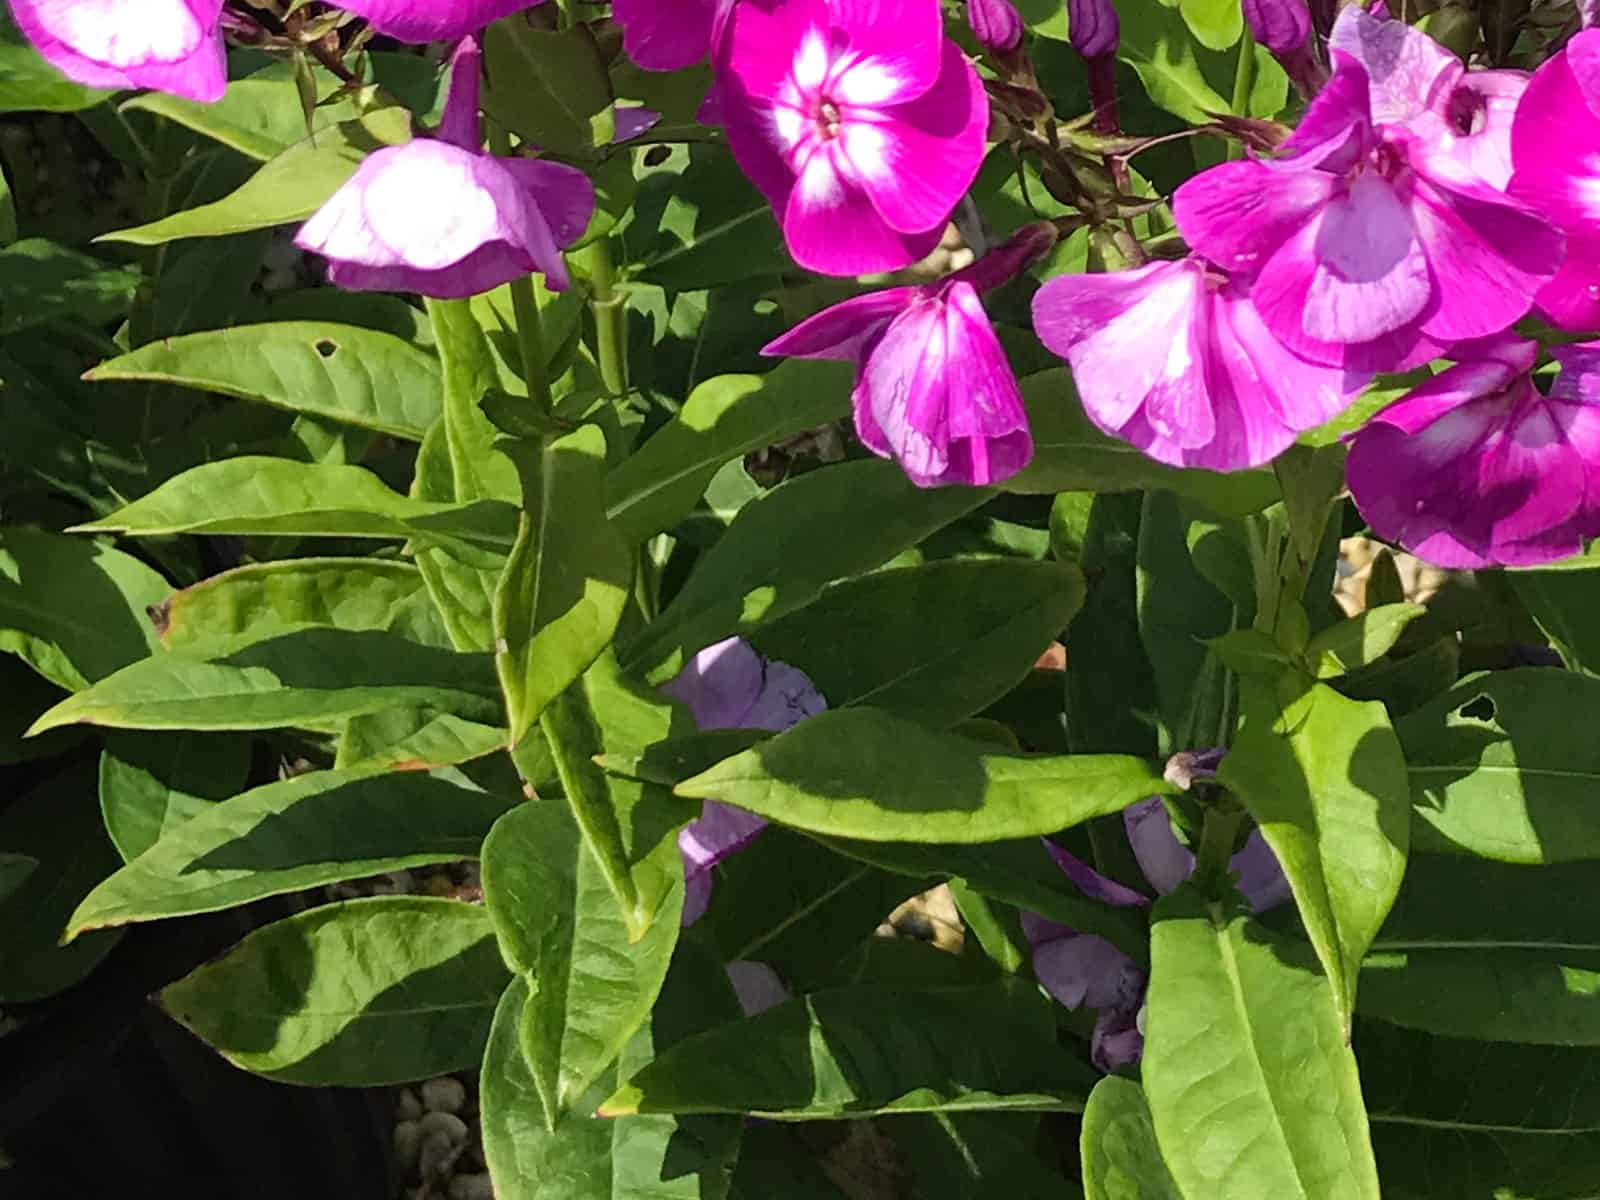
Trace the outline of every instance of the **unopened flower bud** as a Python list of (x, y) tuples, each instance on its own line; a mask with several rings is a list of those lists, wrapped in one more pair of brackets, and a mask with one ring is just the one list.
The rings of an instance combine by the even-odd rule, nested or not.
[(1303, 0), (1242, 0), (1243, 17), (1255, 40), (1275, 56), (1288, 53), (1304, 46), (1310, 31), (1310, 16)]
[(990, 50), (1008, 52), (1019, 47), (1023, 34), (1023, 24), (1021, 16), (1009, 0), (968, 0), (967, 13), (969, 24), (977, 41)]
[(1094, 58), (1115, 53), (1118, 45), (1120, 30), (1118, 15), (1110, 0), (1067, 0), (1068, 22), (1068, 38), (1073, 47), (1086, 58)]

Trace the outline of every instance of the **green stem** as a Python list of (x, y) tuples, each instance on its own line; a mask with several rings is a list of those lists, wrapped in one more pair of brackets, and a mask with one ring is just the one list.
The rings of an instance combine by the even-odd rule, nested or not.
[[(1239, 56), (1236, 66), (1231, 105), (1234, 115), (1244, 117), (1249, 115), (1249, 107), (1256, 80), (1255, 40), (1247, 26), (1238, 45)], [(1241, 142), (1233, 142), (1229, 148), (1229, 159), (1243, 158), (1244, 148)]]
[(627, 365), (625, 297), (616, 291), (614, 268), (609, 238), (602, 237), (591, 243), (587, 250), (587, 263), (590, 282), (590, 302), (596, 329), (596, 354), (603, 384), (611, 396), (621, 396), (627, 393)]
[(1229, 800), (1220, 805), (1207, 809), (1196, 853), (1196, 866), (1194, 878), (1209, 895), (1216, 896), (1227, 877), (1234, 841), (1243, 817), (1243, 810)]

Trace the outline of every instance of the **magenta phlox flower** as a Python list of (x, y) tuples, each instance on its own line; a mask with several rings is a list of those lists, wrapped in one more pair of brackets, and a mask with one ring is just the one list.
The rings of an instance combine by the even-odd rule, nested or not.
[(613, 0), (613, 17), (623, 29), (623, 49), (630, 59), (647, 70), (662, 71), (678, 70), (706, 58), (721, 41), (734, 0), (679, 0), (675, 3), (664, 3), (660, 0)]
[[(1036, 979), (1066, 1008), (1090, 1007), (1098, 1012), (1091, 1040), (1091, 1060), (1107, 1073), (1137, 1061), (1143, 1049), (1140, 1016), (1148, 980), (1144, 971), (1108, 941), (1096, 935), (1083, 934), (1025, 911), (1021, 916), (1023, 931), (1033, 949), (1032, 965)], [(1124, 811), (1125, 832), (1142, 870), (1158, 894), (1166, 895), (1193, 874), (1196, 858), (1175, 836), (1162, 799), (1152, 796)], [(1258, 828), (1229, 862), (1240, 890), (1256, 913), (1265, 911), (1289, 899), (1290, 889), (1277, 861)], [(1047, 839), (1044, 843), (1059, 867), (1086, 896), (1119, 907), (1149, 907), (1150, 899), (1143, 894), (1106, 878)]]
[(1498, 333), (1526, 313), (1537, 290), (1554, 274), (1561, 260), (1563, 236), (1528, 205), (1501, 194), (1441, 148), (1405, 126), (1374, 122), (1368, 73), (1356, 57), (1334, 50), (1335, 72), (1277, 158), (1228, 162), (1203, 172), (1179, 187), (1172, 203), (1179, 229), (1194, 251), (1233, 273), (1253, 273), (1252, 302), (1271, 332), (1303, 358), (1373, 371), (1399, 369), (1432, 359), (1446, 343)]
[(1506, 336), (1457, 348), (1462, 361), (1436, 375), (1375, 416), (1352, 438), (1347, 464), (1348, 480), (1356, 505), (1375, 533), (1440, 567), (1536, 566), (1579, 553), (1584, 539), (1600, 534), (1600, 342), (1551, 349), (1562, 368), (1546, 396), (1529, 376), (1538, 354), (1537, 344)]
[[(741, 638), (731, 637), (701, 650), (680, 673), (660, 689), (688, 707), (699, 729), (744, 728), (780, 731), (826, 710), (826, 702), (803, 671), (789, 664), (766, 660)], [(680, 831), (679, 847), (685, 863), (686, 895), (682, 923), (687, 926), (700, 918), (709, 903), (715, 864), (749, 844), (767, 826), (765, 819), (721, 802), (705, 801), (700, 817)]]
[(1515, 169), (1510, 188), (1512, 195), (1532, 203), (1567, 234), (1568, 252), (1557, 275), (1537, 294), (1537, 306), (1553, 321), (1569, 329), (1586, 330), (1600, 327), (1600, 30), (1585, 29), (1536, 71), (1518, 108), (1512, 131), (1512, 151)]
[(544, 0), (339, 0), (339, 7), (366, 19), (375, 30), (401, 41), (417, 44), (438, 41), (455, 41), (479, 30), (494, 21), (539, 4)]
[(925, 257), (937, 244), (950, 214), (975, 177), (984, 152), (989, 107), (980, 80), (955, 43), (944, 37), (939, 0), (745, 0), (735, 6), (719, 58), (716, 90), (731, 149), (743, 170), (768, 198), (783, 228), (790, 253), (801, 266), (827, 274), (854, 275), (899, 269)]
[(121, 0), (12, 0), (11, 11), (18, 27), (44, 59), (74, 82), (97, 88), (151, 88), (205, 103), (219, 99), (227, 88), (226, 65), (221, 26), (223, 0), (151, 0), (137, 5)]
[(1344, 409), (1369, 378), (1365, 372), (1306, 359), (1282, 343), (1266, 326), (1247, 277), (1232, 276), (1195, 256), (1112, 273), (1062, 275), (1049, 280), (1033, 297), (1034, 327), (1043, 344), (1069, 362), (1085, 412), (1100, 429), (1129, 441), (1150, 457), (1171, 465), (1229, 471), (1270, 461), (1303, 431), (1321, 425)]
[(1024, 29), (1021, 15), (1010, 0), (967, 0), (966, 9), (969, 25), (977, 41), (989, 50), (1008, 52), (1016, 49), (1021, 43)]
[(580, 170), (555, 162), (484, 154), (478, 129), (479, 45), (469, 36), (454, 53), (450, 89), (437, 138), (420, 138), (370, 154), (338, 192), (299, 229), (294, 243), (328, 259), (330, 282), (353, 291), (408, 291), (439, 298), (460, 298), (483, 292), (537, 270), (551, 290), (565, 290), (569, 277), (560, 251), (583, 235), (594, 209), (594, 186)]
[(1033, 225), (987, 256), (935, 283), (886, 289), (852, 298), (811, 317), (764, 347), (762, 354), (854, 361), (858, 364), (852, 399), (855, 427), (862, 442), (877, 455), (896, 458), (911, 481), (921, 487), (955, 484), (983, 486), (1004, 480), (1022, 469), (1032, 457), (1032, 440), (1018, 384), (977, 294), (1014, 276), (1054, 240), (1050, 230)]

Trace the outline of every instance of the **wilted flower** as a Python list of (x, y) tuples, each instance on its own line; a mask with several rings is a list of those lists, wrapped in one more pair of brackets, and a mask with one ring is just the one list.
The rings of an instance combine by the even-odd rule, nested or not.
[(1007, 281), (1052, 243), (1049, 227), (1030, 226), (988, 256), (943, 279), (927, 285), (892, 288), (852, 298), (815, 315), (764, 347), (763, 354), (856, 361), (858, 366), (852, 398), (855, 425), (862, 442), (877, 455), (896, 458), (913, 483), (923, 487), (956, 484), (983, 486), (1006, 479), (1026, 466), (1032, 455), (1032, 441), (1017, 382), (979, 299), (977, 292)]
[[(826, 702), (803, 672), (789, 664), (766, 660), (740, 638), (731, 637), (699, 651), (687, 666), (660, 690), (687, 705), (700, 729), (745, 728), (781, 731), (826, 710)], [(687, 926), (700, 918), (708, 904), (713, 882), (712, 869), (724, 858), (747, 845), (767, 826), (765, 819), (721, 802), (705, 801), (701, 817), (683, 829), (678, 839), (686, 870), (686, 894), (682, 923)]]
[(223, 0), (151, 0), (137, 5), (115, 0), (12, 0), (11, 9), (17, 25), (43, 58), (69, 78), (87, 86), (102, 88), (152, 88), (202, 102), (218, 100), (226, 89), (226, 65), (220, 25)]
[(1233, 272), (1256, 272), (1251, 298), (1269, 330), (1304, 358), (1374, 370), (1396, 369), (1435, 357), (1443, 344), (1499, 332), (1527, 312), (1535, 292), (1557, 271), (1563, 247), (1561, 235), (1525, 204), (1507, 198), (1405, 125), (1374, 123), (1368, 73), (1356, 58), (1336, 49), (1334, 78), (1312, 103), (1278, 159), (1227, 162), (1195, 176), (1176, 191), (1173, 206), (1179, 229), (1195, 252)]
[(736, 5), (719, 59), (717, 93), (731, 148), (740, 165), (773, 205), (796, 263), (835, 276), (895, 270), (925, 257), (937, 244), (948, 217), (976, 175), (984, 150), (989, 107), (977, 74), (954, 43), (944, 37), (939, 0), (892, 0), (863, 6), (841, 0), (754, 0)]
[(1515, 172), (1509, 188), (1512, 195), (1530, 202), (1567, 234), (1567, 253), (1559, 271), (1536, 296), (1537, 305), (1553, 321), (1569, 329), (1592, 329), (1600, 325), (1600, 30), (1584, 30), (1535, 72), (1516, 114), (1511, 138)]
[(678, 70), (704, 59), (720, 40), (734, 0), (683, 0), (670, 4), (657, 0), (613, 0), (613, 17), (623, 29), (623, 48), (629, 58), (645, 69), (659, 71)]
[(477, 113), (480, 52), (476, 38), (464, 38), (455, 52), (449, 93), (437, 138), (422, 138), (371, 153), (335, 195), (300, 228), (294, 243), (329, 259), (329, 280), (348, 290), (411, 291), (438, 298), (460, 298), (483, 292), (534, 271), (542, 272), (551, 290), (564, 290), (569, 280), (560, 250), (581, 236), (594, 210), (594, 189), (587, 177), (575, 168), (551, 162), (495, 156), (482, 152)]
[(543, 0), (339, 0), (339, 7), (363, 17), (379, 32), (404, 42), (417, 43), (457, 40), (475, 32), (494, 21), (543, 2)]
[(969, 25), (977, 41), (988, 49), (1004, 52), (1014, 50), (1020, 45), (1023, 34), (1023, 22), (1020, 14), (1010, 0), (967, 0), (966, 8)]
[(1342, 410), (1367, 378), (1363, 375), (1310, 361), (1292, 352), (1267, 330), (1248, 284), (1193, 256), (1114, 273), (1061, 275), (1050, 280), (1034, 295), (1034, 330), (1048, 348), (1069, 361), (1085, 411), (1097, 426), (1132, 443), (1152, 458), (1177, 466), (1231, 470), (1266, 462), (1286, 448), (1299, 432), (1322, 424)]
[(1581, 551), (1583, 539), (1600, 534), (1600, 342), (1552, 349), (1562, 368), (1546, 397), (1529, 376), (1538, 355), (1536, 344), (1507, 336), (1460, 348), (1465, 360), (1433, 377), (1375, 416), (1354, 436), (1346, 465), (1352, 497), (1374, 532), (1440, 567), (1531, 566), (1568, 557)]
[[(1024, 911), (1021, 925), (1033, 948), (1033, 972), (1041, 984), (1068, 1009), (1089, 1007), (1098, 1011), (1091, 1042), (1091, 1058), (1101, 1070), (1109, 1072), (1137, 1061), (1142, 1053), (1141, 1011), (1148, 980), (1143, 970), (1111, 943), (1095, 935), (1083, 934)], [(1158, 894), (1167, 895), (1194, 872), (1196, 858), (1173, 834), (1164, 803), (1154, 796), (1124, 810), (1124, 828), (1141, 869)], [(1259, 830), (1254, 830), (1229, 863), (1240, 891), (1255, 912), (1263, 912), (1285, 901), (1290, 894), (1286, 878)], [(1148, 907), (1150, 899), (1105, 877), (1046, 839), (1045, 845), (1058, 865), (1084, 895), (1120, 907)]]

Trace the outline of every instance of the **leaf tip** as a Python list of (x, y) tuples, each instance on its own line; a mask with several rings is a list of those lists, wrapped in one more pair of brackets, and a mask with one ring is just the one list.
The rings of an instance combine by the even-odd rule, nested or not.
[(638, 1088), (631, 1084), (625, 1085), (599, 1106), (595, 1115), (601, 1118), (612, 1118), (639, 1114), (643, 1096)]

